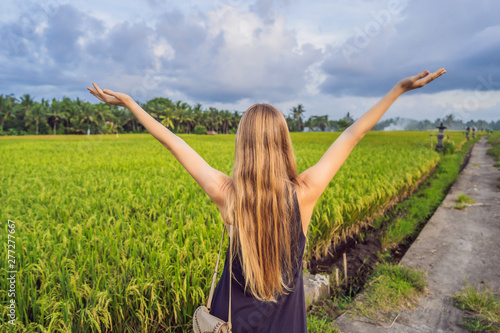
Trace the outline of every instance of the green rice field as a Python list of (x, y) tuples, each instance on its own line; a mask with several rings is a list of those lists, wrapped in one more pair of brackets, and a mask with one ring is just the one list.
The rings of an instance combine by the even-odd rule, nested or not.
[[(2, 277), (7, 275), (9, 221), (15, 222), (15, 251), (17, 326), (18, 332), (175, 332), (190, 331), (193, 311), (207, 300), (222, 229), (222, 219), (217, 207), (171, 153), (149, 134), (119, 134), (121, 135), (0, 137), (0, 240), (2, 244), (0, 251)], [(372, 215), (413, 187), (437, 165), (441, 155), (434, 151), (437, 139), (428, 132), (383, 132), (371, 131), (359, 142), (316, 204), (309, 228), (304, 260), (324, 254), (332, 242), (337, 242), (357, 233)], [(182, 138), (212, 166), (230, 176), (234, 160), (234, 134), (209, 136), (180, 134)], [(291, 133), (299, 173), (315, 164), (340, 133), (331, 132)], [(0, 324), (2, 333), (7, 326), (8, 280), (3, 277), (0, 281)], [(447, 147), (461, 148), (465, 140), (463, 133), (448, 131)]]

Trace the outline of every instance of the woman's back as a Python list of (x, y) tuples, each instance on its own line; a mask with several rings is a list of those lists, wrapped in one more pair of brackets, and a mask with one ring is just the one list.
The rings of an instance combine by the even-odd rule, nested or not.
[[(234, 333), (253, 332), (307, 332), (306, 314), (302, 270), (302, 259), (305, 247), (306, 238), (303, 232), (299, 207), (295, 191), (293, 195), (295, 212), (291, 220), (292, 225), (290, 229), (294, 239), (298, 244), (298, 250), (294, 255), (298, 260), (294, 267), (294, 289), (286, 295), (279, 297), (277, 303), (259, 301), (248, 291), (244, 292), (245, 281), (239, 259), (236, 254), (232, 267), (234, 278), (232, 282), (232, 325)], [(213, 297), (211, 314), (227, 321), (228, 317), (229, 295), (229, 248), (227, 249), (223, 273), (215, 289)]]
[[(266, 104), (255, 104), (244, 113), (237, 127), (235, 143), (235, 161), (232, 178), (213, 168), (182, 139), (145, 112), (129, 95), (109, 90), (103, 91), (93, 82), (94, 88), (88, 88), (91, 93), (103, 102), (128, 108), (151, 134), (164, 145), (191, 175), (225, 216), (228, 184), (235, 185), (228, 188), (239, 189), (237, 195), (229, 196), (233, 212), (237, 212), (239, 221), (243, 221), (242, 214), (253, 216), (255, 224), (239, 225), (240, 230), (251, 231), (257, 225), (269, 220), (269, 216), (283, 216), (285, 209), (282, 201), (271, 214), (265, 210), (263, 215), (255, 213), (272, 202), (269, 196), (261, 201), (264, 188), (276, 195), (284, 189), (279, 179), (294, 179), (296, 185), (300, 184), (298, 192), (301, 210), (295, 192), (294, 197), (296, 212), (291, 224), (300, 227), (295, 229), (300, 251), (296, 251), (302, 259), (305, 243), (305, 237), (315, 204), (319, 198), (358, 142), (371, 130), (395, 100), (405, 92), (422, 87), (447, 72), (442, 68), (431, 74), (428, 70), (401, 80), (376, 104), (361, 117), (341, 133), (317, 163), (298, 175), (287, 122), (283, 114), (273, 106)], [(266, 331), (306, 332), (306, 326), (302, 276), (302, 260), (294, 267), (296, 291), (279, 299), (279, 304), (258, 302), (252, 297), (243, 293), (244, 283), (239, 259), (233, 265), (237, 283), (233, 283), (234, 316), (233, 325), (235, 332)], [(215, 291), (212, 307), (214, 315), (227, 319), (229, 277), (227, 256), (223, 274)], [(270, 237), (271, 232), (262, 232), (256, 243), (253, 234), (243, 232), (237, 234), (246, 244), (245, 253), (258, 253), (264, 247), (271, 248)], [(260, 260), (255, 266), (245, 262), (245, 267), (258, 276), (262, 276), (265, 270), (272, 272), (280, 260), (277, 256), (267, 261)], [(261, 282), (250, 281), (252, 287), (262, 291), (269, 297), (269, 292)], [(280, 270), (276, 269), (270, 278), (272, 288), (278, 284)], [(275, 235), (288, 244), (289, 234), (281, 231)], [(241, 209), (241, 204), (250, 199), (254, 202), (250, 206)], [(276, 226), (267, 223), (268, 228)], [(267, 251), (272, 255), (277, 253)], [(259, 202), (254, 204), (257, 197)]]

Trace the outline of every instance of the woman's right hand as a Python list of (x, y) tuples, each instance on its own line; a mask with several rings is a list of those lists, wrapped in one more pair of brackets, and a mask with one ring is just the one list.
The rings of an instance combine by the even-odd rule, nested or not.
[(88, 87), (89, 92), (97, 98), (102, 101), (109, 104), (114, 105), (120, 106), (128, 108), (131, 102), (133, 102), (132, 98), (126, 94), (119, 92), (115, 92), (108, 89), (101, 90), (98, 84), (92, 83), (95, 89)]
[(411, 90), (420, 88), (424, 86), (435, 79), (446, 73), (446, 69), (442, 68), (431, 74), (427, 70), (422, 72), (417, 75), (405, 78), (401, 80), (397, 83), (397, 87), (401, 90), (401, 93), (403, 93)]

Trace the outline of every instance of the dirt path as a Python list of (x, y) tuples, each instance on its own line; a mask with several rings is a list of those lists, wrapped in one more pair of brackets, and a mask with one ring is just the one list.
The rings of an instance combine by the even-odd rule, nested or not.
[[(500, 171), (492, 165), (496, 162), (486, 152), (490, 146), (484, 137), (473, 146), (469, 162), (449, 192), (445, 199), (401, 261), (403, 265), (425, 270), (427, 274), (428, 287), (430, 294), (422, 298), (414, 310), (401, 312), (391, 328), (383, 328), (363, 322), (365, 318), (350, 319), (344, 314), (335, 321), (339, 329), (345, 333), (358, 332), (362, 333), (381, 332), (415, 333), (420, 332), (469, 332), (458, 325), (464, 312), (453, 306), (451, 296), (466, 285), (465, 277), (473, 285), (485, 283), (496, 293), (500, 293), (500, 192), (496, 186), (497, 180), (500, 176)], [(456, 210), (454, 200), (461, 194), (466, 194), (479, 202), (463, 210)]]

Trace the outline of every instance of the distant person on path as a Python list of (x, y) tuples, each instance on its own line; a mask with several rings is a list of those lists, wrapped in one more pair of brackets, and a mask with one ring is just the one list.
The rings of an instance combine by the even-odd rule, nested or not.
[(103, 102), (128, 108), (154, 137), (172, 153), (218, 207), (226, 227), (234, 226), (233, 277), (229, 278), (228, 249), (223, 273), (214, 292), (211, 313), (224, 320), (228, 320), (228, 287), (231, 282), (232, 294), (232, 332), (307, 333), (307, 327), (302, 268), (302, 261), (308, 227), (316, 202), (359, 141), (372, 129), (396, 99), (405, 92), (422, 87), (444, 74), (446, 70), (442, 68), (434, 72), (424, 71), (417, 75), (400, 80), (383, 98), (344, 131), (332, 144), (319, 161), (308, 169), (298, 174), (290, 136), (284, 115), (276, 108), (267, 104), (255, 104), (249, 107), (241, 118), (235, 137), (235, 159), (231, 177), (213, 168), (184, 141), (148, 114), (128, 95), (106, 89), (102, 90), (94, 83), (89, 92)]
[(469, 138), (470, 128), (471, 127), (467, 126), (466, 131), (466, 136), (468, 142), (469, 140)]
[(474, 127), (472, 127), (472, 138), (474, 139), (475, 138), (475, 134), (476, 128)]

